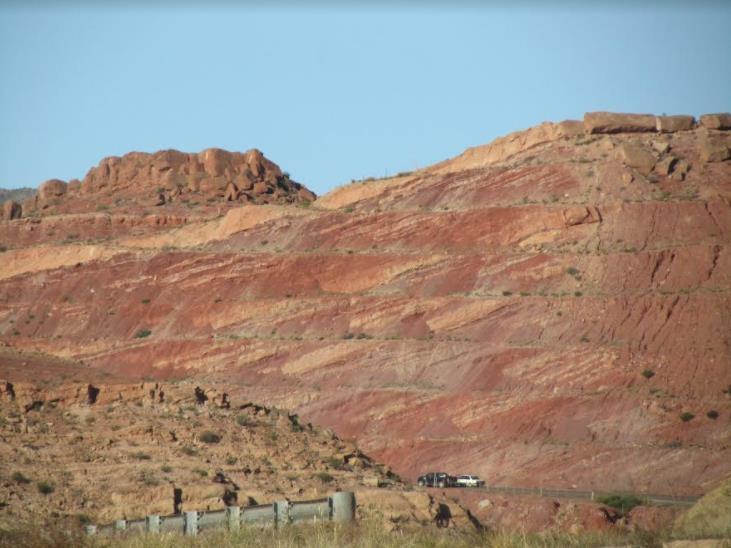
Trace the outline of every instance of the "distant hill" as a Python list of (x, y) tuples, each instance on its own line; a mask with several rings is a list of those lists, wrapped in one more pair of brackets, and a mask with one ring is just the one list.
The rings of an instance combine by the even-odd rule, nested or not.
[(24, 187), (25, 188), (12, 189), (8, 189), (0, 188), (0, 204), (1, 204), (9, 200), (13, 200), (19, 203), (31, 197), (35, 194), (36, 190), (37, 189)]

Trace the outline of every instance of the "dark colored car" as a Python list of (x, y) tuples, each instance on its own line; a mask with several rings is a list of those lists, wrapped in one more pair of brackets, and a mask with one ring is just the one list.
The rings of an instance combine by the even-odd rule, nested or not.
[(456, 485), (456, 478), (445, 473), (441, 472), (433, 472), (420, 476), (417, 480), (418, 485), (424, 487), (436, 487), (441, 488), (448, 487), (452, 487)]

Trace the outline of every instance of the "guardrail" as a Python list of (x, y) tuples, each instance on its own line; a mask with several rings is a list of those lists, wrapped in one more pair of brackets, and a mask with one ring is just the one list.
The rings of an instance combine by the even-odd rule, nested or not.
[(563, 498), (589, 500), (598, 500), (600, 497), (612, 495), (634, 496), (655, 505), (664, 506), (691, 506), (702, 497), (698, 496), (668, 495), (617, 491), (618, 492), (592, 491), (586, 491), (571, 489), (543, 488), (515, 487), (503, 486), (486, 486), (477, 488), (466, 488), (472, 490), (478, 490), (490, 492), (520, 495), (534, 495), (557, 498)]
[(321, 521), (331, 521), (341, 523), (352, 522), (355, 518), (356, 500), (353, 492), (337, 492), (327, 497), (306, 501), (278, 501), (270, 504), (244, 507), (229, 506), (224, 509), (204, 512), (198, 511), (187, 511), (183, 513), (165, 516), (149, 515), (144, 518), (129, 520), (118, 520), (111, 524), (103, 525), (86, 525), (86, 535), (111, 535), (129, 532), (148, 533), (181, 533), (187, 536), (196, 536), (199, 532), (224, 526), (233, 531), (238, 530), (242, 525), (268, 525), (279, 527), (294, 523)]

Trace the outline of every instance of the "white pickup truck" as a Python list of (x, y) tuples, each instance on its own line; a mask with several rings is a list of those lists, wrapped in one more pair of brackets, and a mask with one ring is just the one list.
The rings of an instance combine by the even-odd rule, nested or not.
[(485, 484), (484, 480), (481, 480), (478, 476), (472, 475), (462, 475), (458, 476), (457, 475), (456, 484), (457, 487), (483, 487)]

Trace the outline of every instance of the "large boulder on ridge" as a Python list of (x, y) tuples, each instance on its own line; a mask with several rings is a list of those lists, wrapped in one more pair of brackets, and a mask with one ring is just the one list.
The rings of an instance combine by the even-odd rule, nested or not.
[(636, 114), (601, 112), (589, 112), (584, 114), (584, 128), (587, 133), (616, 133), (639, 132), (656, 132), (656, 116), (651, 114)]
[(700, 122), (702, 126), (708, 129), (725, 130), (731, 129), (731, 113), (717, 113), (715, 114), (708, 114), (700, 116)]

